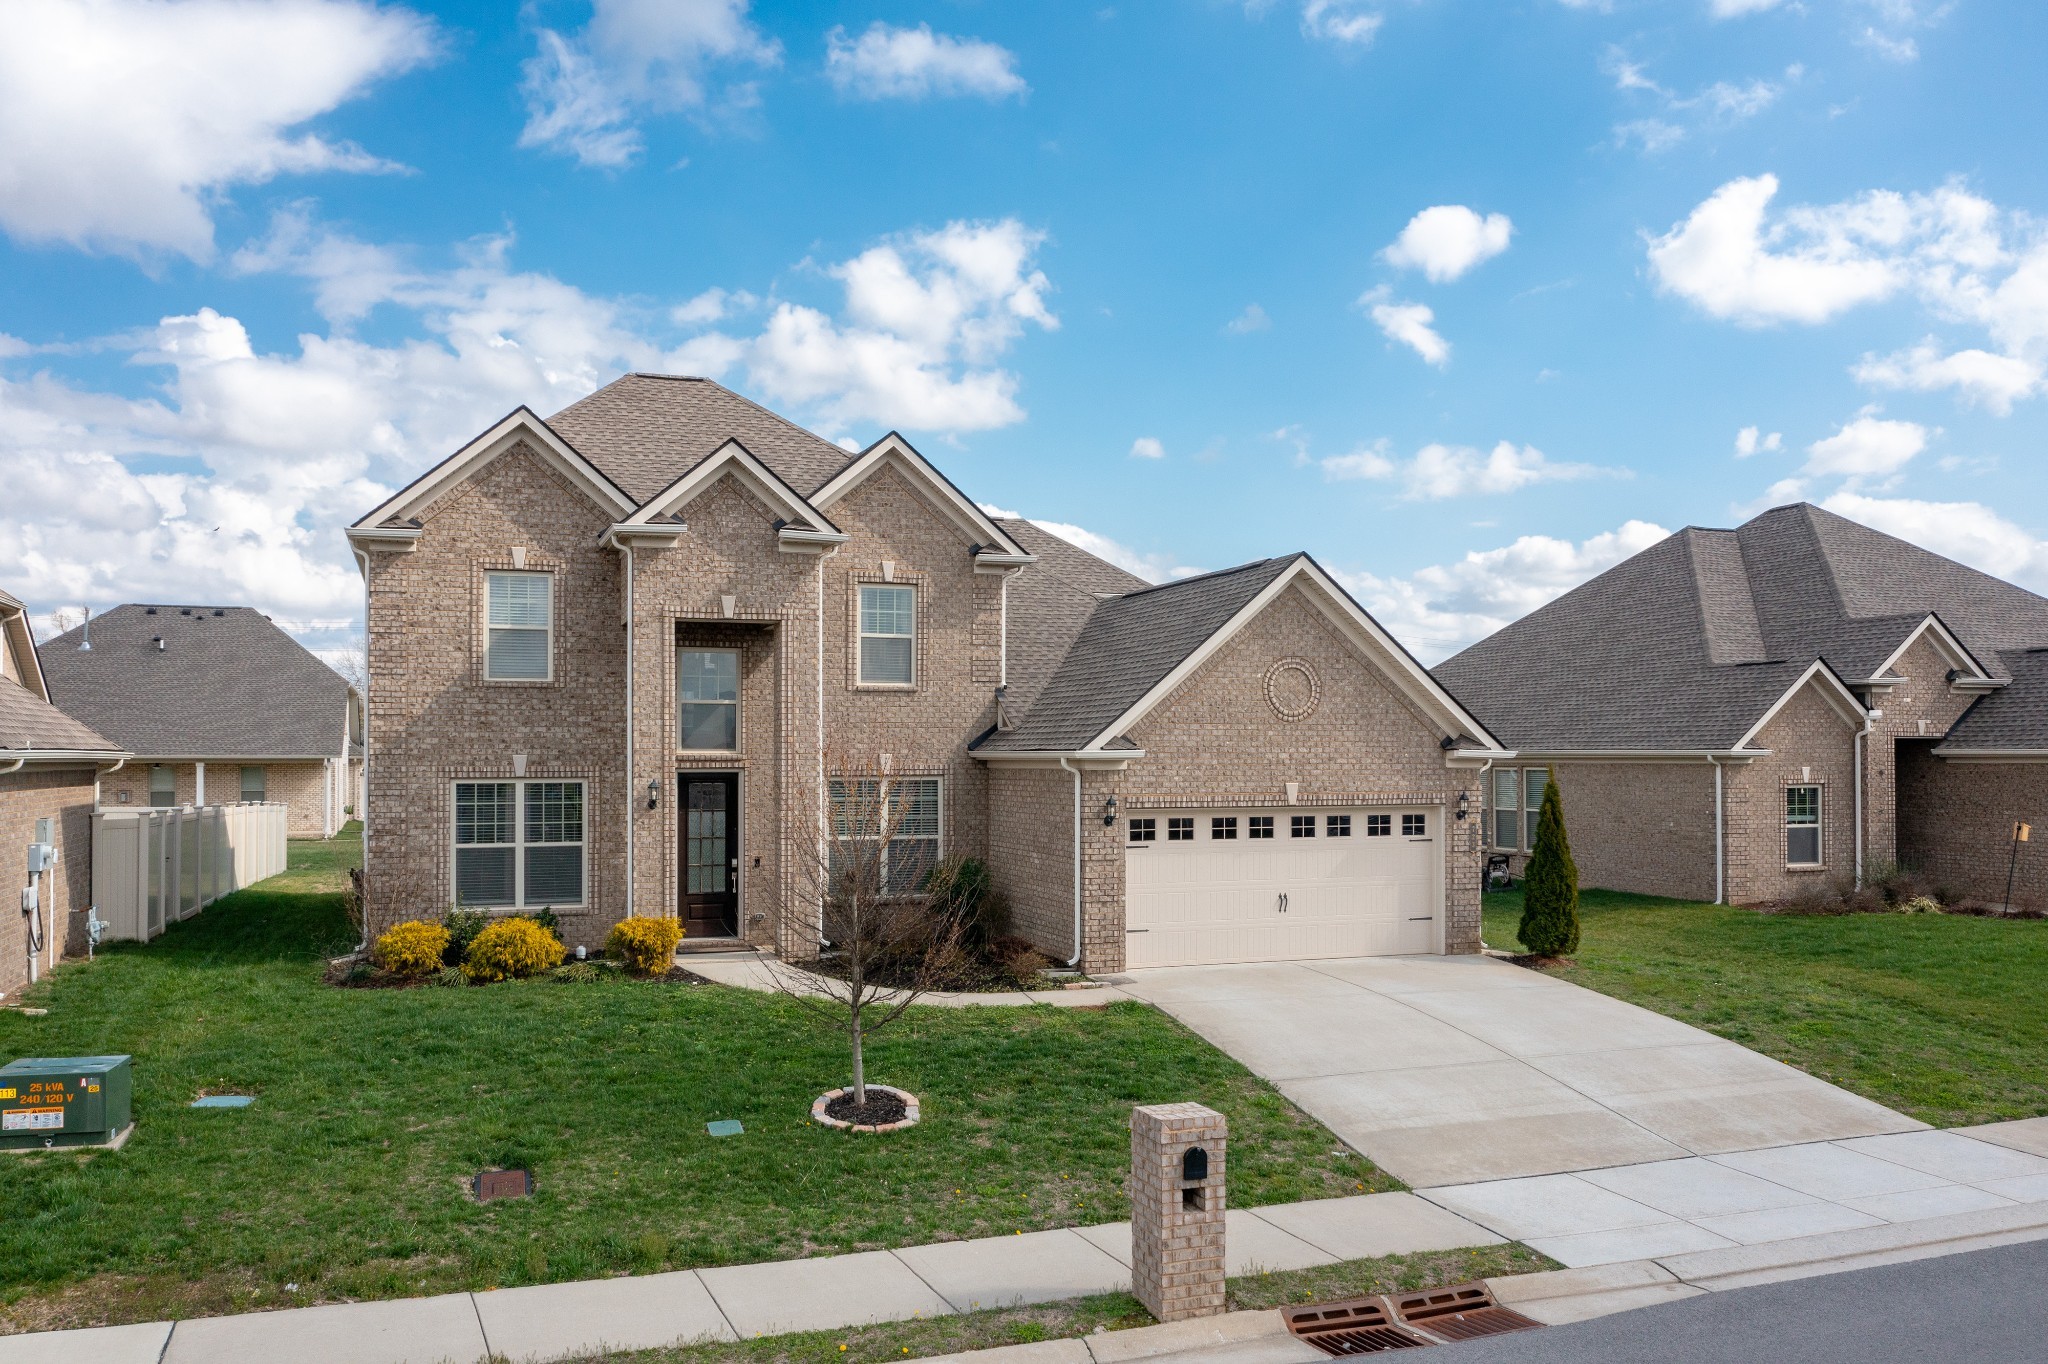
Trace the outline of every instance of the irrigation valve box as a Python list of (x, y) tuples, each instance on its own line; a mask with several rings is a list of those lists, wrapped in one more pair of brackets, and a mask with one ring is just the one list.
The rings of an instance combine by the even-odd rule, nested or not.
[(0, 1150), (119, 1145), (132, 1127), (132, 1069), (129, 1055), (63, 1058), (24, 1058), (0, 1068)]

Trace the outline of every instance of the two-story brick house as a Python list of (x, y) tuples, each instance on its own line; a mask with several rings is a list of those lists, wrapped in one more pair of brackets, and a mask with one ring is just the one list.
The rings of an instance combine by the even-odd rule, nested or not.
[(520, 408), (357, 522), (348, 533), (366, 580), (369, 647), (367, 872), (372, 929), (465, 903), (504, 909), (553, 907), (571, 942), (594, 944), (625, 915), (681, 916), (693, 938), (788, 947), (787, 916), (805, 914), (791, 841), (820, 839), (835, 770), (881, 771), (909, 813), (889, 856), (911, 872), (938, 856), (983, 856), (1016, 903), (1019, 929), (1053, 956), (1097, 971), (1131, 964), (1477, 950), (1479, 774), (1500, 745), (1305, 554), (1153, 587), (1025, 522), (989, 516), (896, 434), (853, 454), (706, 380), (630, 374), (546, 420)]

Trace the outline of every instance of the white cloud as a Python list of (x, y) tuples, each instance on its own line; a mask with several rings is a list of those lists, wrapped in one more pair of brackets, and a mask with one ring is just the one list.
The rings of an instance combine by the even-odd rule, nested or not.
[(1359, 306), (1367, 309), (1373, 321), (1390, 340), (1409, 346), (1428, 363), (1441, 367), (1448, 362), (1451, 346), (1433, 327), (1434, 311), (1426, 305), (1389, 300), (1385, 287), (1366, 292), (1358, 301)]
[(1982, 406), (2000, 416), (2009, 414), (2014, 403), (2039, 391), (2043, 384), (2042, 366), (2037, 362), (1972, 348), (1944, 355), (1931, 337), (1915, 347), (1883, 357), (1867, 354), (1851, 371), (1859, 382), (1875, 387), (1920, 391), (1954, 389), (1965, 403)]
[(1271, 320), (1261, 306), (1255, 302), (1250, 304), (1236, 317), (1227, 324), (1225, 330), (1232, 334), (1243, 334), (1270, 329)]
[(387, 171), (395, 167), (354, 145), (302, 131), (308, 122), (361, 95), (371, 84), (430, 60), (438, 46), (433, 24), (412, 11), (347, 0), (191, 0), (169, 5), (131, 0), (9, 0), (0, 6), (0, 225), (16, 238), (141, 256), (166, 251), (206, 262), (214, 253), (212, 210), (224, 190), (292, 173)]
[(1902, 64), (1916, 61), (1919, 55), (1917, 42), (1910, 37), (1897, 37), (1883, 33), (1874, 27), (1866, 27), (1857, 40), (1860, 45), (1868, 48), (1886, 60)]
[(2038, 591), (2048, 590), (2048, 544), (1986, 506), (1973, 502), (1934, 502), (1909, 499), (1874, 497), (1844, 490), (1822, 501), (1822, 507), (1976, 568)]
[(1865, 413), (1842, 426), (1835, 434), (1810, 444), (1804, 472), (1813, 476), (1841, 476), (1852, 489), (1863, 479), (1886, 479), (1896, 474), (1927, 447), (1930, 430), (1914, 422), (1886, 419)]
[[(1657, 114), (1617, 123), (1614, 130), (1616, 146), (1639, 144), (1646, 155), (1654, 155), (1669, 149), (1699, 130), (1728, 127), (1759, 115), (1782, 95), (1785, 86), (1756, 77), (1742, 82), (1719, 80), (1686, 97), (1650, 78), (1643, 64), (1633, 59), (1619, 46), (1609, 46), (1601, 58), (1601, 69), (1612, 78), (1616, 89), (1639, 103), (1645, 100), (1657, 105)], [(1795, 83), (1804, 76), (1804, 66), (1795, 63), (1783, 72), (1786, 83)]]
[(1616, 145), (1624, 147), (1633, 142), (1639, 145), (1646, 155), (1656, 155), (1682, 142), (1687, 135), (1684, 128), (1659, 118), (1645, 118), (1615, 125)]
[(1431, 282), (1451, 282), (1483, 262), (1507, 250), (1513, 229), (1511, 221), (1505, 214), (1495, 213), (1484, 216), (1464, 205), (1438, 205), (1419, 211), (1381, 255), (1396, 267), (1421, 269)]
[(1710, 13), (1717, 19), (1733, 18), (1764, 12), (1778, 7), (1782, 0), (1711, 0)]
[(1134, 440), (1129, 453), (1131, 457), (1152, 460), (1163, 459), (1166, 452), (1161, 441), (1151, 436), (1141, 436)]
[(1305, 0), (1302, 11), (1301, 26), (1304, 35), (1315, 39), (1356, 46), (1370, 45), (1383, 23), (1383, 15), (1364, 7), (1360, 0)]
[(1632, 519), (1616, 529), (1578, 542), (1538, 535), (1525, 536), (1497, 549), (1470, 552), (1453, 562), (1425, 567), (1405, 577), (1339, 572), (1335, 575), (1386, 628), (1429, 665), (1492, 633), (1592, 577), (1665, 538), (1670, 532), (1652, 523)]
[(1475, 448), (1434, 443), (1422, 447), (1411, 460), (1400, 461), (1390, 457), (1385, 440), (1319, 462), (1327, 481), (1398, 480), (1403, 486), (1403, 496), (1410, 500), (1439, 500), (1463, 496), (1505, 494), (1542, 482), (1568, 481), (1600, 476), (1626, 476), (1626, 472), (1587, 464), (1551, 462), (1536, 448), (1503, 440), (1486, 453)]
[(872, 100), (893, 98), (915, 100), (933, 96), (977, 96), (993, 100), (1025, 95), (1029, 88), (1017, 72), (1015, 54), (992, 42), (935, 34), (927, 23), (913, 28), (896, 28), (877, 20), (857, 39), (849, 39), (842, 25), (828, 32), (826, 71), (831, 82), (843, 95)]
[[(538, 52), (524, 64), (522, 91), (530, 114), (518, 144), (573, 156), (584, 165), (614, 168), (632, 163), (644, 147), (637, 120), (644, 112), (702, 111), (714, 104), (709, 73), (720, 64), (774, 65), (780, 61), (780, 46), (762, 34), (748, 19), (749, 0), (595, 0), (591, 20), (580, 34), (566, 35), (545, 28), (538, 33)], [(725, 91), (726, 103), (742, 108), (753, 100), (753, 86), (740, 81)]]
[(702, 325), (720, 321), (730, 316), (752, 310), (759, 302), (754, 295), (744, 290), (732, 291), (713, 286), (670, 310), (670, 318), (679, 325)]
[(1747, 426), (1737, 433), (1734, 450), (1737, 458), (1749, 458), (1760, 452), (1775, 452), (1782, 448), (1782, 434), (1775, 431), (1762, 436), (1757, 426)]
[(1040, 528), (1149, 582), (1156, 583), (1197, 575), (1206, 570), (1181, 564), (1174, 555), (1163, 553), (1145, 554), (1108, 537), (1072, 524), (1029, 518)]

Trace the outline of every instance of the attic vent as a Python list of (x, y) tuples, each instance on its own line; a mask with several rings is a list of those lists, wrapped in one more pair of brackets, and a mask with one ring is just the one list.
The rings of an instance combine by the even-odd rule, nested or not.
[(213, 618), (224, 618), (224, 610), (217, 608), (212, 611)]
[(158, 614), (157, 608), (154, 606), (150, 606), (145, 608), (145, 614), (152, 616)]
[(185, 616), (188, 617), (192, 615), (190, 607), (186, 608), (181, 608), (180, 612), (181, 616)]

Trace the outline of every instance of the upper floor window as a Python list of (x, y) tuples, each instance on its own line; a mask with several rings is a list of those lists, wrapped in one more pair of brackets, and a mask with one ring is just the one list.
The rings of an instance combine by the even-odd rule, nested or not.
[(488, 608), (485, 677), (489, 680), (549, 680), (551, 676), (552, 578), (548, 573), (492, 572), (487, 575)]
[(915, 682), (915, 589), (908, 586), (863, 584), (859, 589), (859, 679), (862, 684), (909, 685)]
[(737, 724), (739, 655), (737, 649), (679, 649), (678, 654), (679, 747), (686, 750), (736, 750), (739, 730)]
[(1794, 785), (1786, 787), (1786, 860), (1788, 866), (1818, 866), (1822, 864), (1822, 845), (1821, 822), (1822, 788), (1818, 785)]

